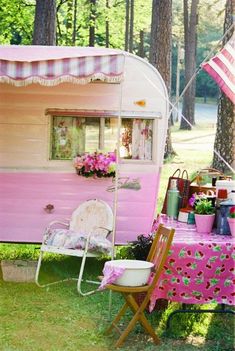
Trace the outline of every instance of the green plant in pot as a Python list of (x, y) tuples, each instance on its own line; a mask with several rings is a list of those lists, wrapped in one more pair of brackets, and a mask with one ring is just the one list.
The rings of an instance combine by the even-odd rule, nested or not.
[(195, 220), (196, 224), (197, 232), (202, 233), (210, 233), (212, 230), (213, 225), (215, 217), (215, 209), (213, 206), (212, 201), (204, 198), (196, 202), (195, 207)]

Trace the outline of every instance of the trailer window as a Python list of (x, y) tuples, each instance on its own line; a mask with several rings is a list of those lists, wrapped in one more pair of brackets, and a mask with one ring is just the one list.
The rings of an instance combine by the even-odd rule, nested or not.
[(116, 139), (117, 131), (116, 126), (117, 120), (114, 118), (94, 117), (54, 116), (52, 118), (51, 143), (51, 160), (68, 160), (73, 159), (76, 155), (85, 153), (86, 152), (93, 152), (98, 150), (107, 151), (114, 151), (116, 147)]
[(137, 118), (133, 119), (129, 118), (123, 118), (122, 121), (121, 129), (120, 154), (121, 158), (127, 159), (152, 160), (152, 146), (153, 124), (153, 120), (149, 119), (141, 119)]
[[(64, 116), (53, 116), (52, 118), (50, 159), (55, 160), (72, 160), (76, 155), (99, 150), (105, 152), (114, 151), (117, 147), (117, 117), (98, 117)], [(120, 157), (124, 159), (143, 160), (152, 160), (152, 143), (153, 123), (153, 119), (129, 118), (122, 118), (120, 134)]]

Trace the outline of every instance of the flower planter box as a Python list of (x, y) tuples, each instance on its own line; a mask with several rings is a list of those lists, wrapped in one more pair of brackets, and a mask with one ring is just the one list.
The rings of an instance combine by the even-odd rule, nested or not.
[(34, 282), (35, 278), (37, 263), (37, 261), (14, 260), (2, 260), (1, 263), (2, 272), (4, 281), (13, 282)]

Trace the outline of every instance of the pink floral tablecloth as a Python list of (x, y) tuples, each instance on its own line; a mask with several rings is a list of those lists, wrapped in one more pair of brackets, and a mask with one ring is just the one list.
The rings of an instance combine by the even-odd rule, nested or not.
[(213, 233), (209, 234), (198, 234), (194, 225), (189, 225), (175, 221), (168, 222), (166, 217), (162, 216), (159, 221), (170, 227), (174, 227), (176, 230), (169, 256), (164, 267), (164, 271), (161, 276), (158, 284), (154, 290), (151, 297), (150, 310), (152, 310), (157, 299), (162, 298), (177, 302), (193, 304), (218, 303), (222, 303), (230, 305), (235, 305), (235, 242), (233, 237), (217, 235)]

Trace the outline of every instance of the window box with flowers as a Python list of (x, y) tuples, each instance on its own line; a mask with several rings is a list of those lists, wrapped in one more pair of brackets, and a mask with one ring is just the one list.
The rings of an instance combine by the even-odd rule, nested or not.
[(77, 174), (83, 176), (87, 178), (90, 177), (96, 178), (113, 177), (115, 176), (116, 163), (116, 156), (114, 152), (110, 152), (105, 154), (100, 152), (96, 152), (92, 153), (86, 153), (83, 155), (78, 155), (74, 160), (74, 166), (76, 170)]

